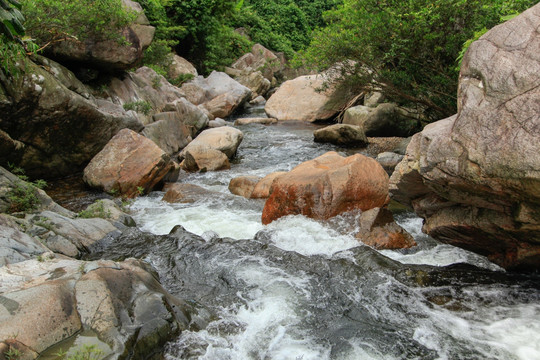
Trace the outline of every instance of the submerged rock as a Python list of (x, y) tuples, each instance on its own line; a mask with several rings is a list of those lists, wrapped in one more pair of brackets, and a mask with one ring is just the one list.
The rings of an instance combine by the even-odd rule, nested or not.
[(234, 124), (235, 126), (239, 125), (258, 124), (268, 125), (277, 123), (277, 119), (273, 118), (263, 117), (258, 117), (256, 118), (240, 118), (236, 120), (235, 120)]
[(141, 193), (150, 191), (173, 167), (168, 155), (161, 150), (154, 142), (128, 129), (124, 129), (117, 134), (98, 155), (94, 157), (84, 171), (84, 181), (90, 186), (101, 189), (107, 192), (114, 192), (129, 197), (135, 197)]
[(495, 27), (471, 45), (463, 59), (459, 82), (458, 115), (428, 125), (422, 133), (415, 135), (408, 147), (406, 156), (396, 169), (391, 180), (391, 194), (394, 199), (412, 206), (425, 220), (423, 231), (440, 240), (485, 255), (492, 261), (506, 268), (540, 269), (540, 131), (540, 62), (536, 56), (540, 41), (536, 31), (540, 23), (540, 5), (536, 5), (515, 18)]
[(251, 194), (251, 198), (262, 198), (267, 199), (270, 195), (272, 185), (275, 179), (280, 176), (288, 172), (275, 172), (270, 174), (269, 174), (259, 181), (255, 186)]
[(229, 183), (228, 188), (231, 193), (247, 198), (251, 198), (254, 189), (257, 184), (261, 179), (259, 176), (242, 176), (231, 179)]
[(262, 224), (267, 224), (283, 216), (297, 214), (301, 214), (314, 219), (326, 219), (354, 209), (368, 210), (375, 207), (382, 207), (389, 201), (388, 192), (388, 176), (384, 170), (375, 160), (359, 154), (345, 158), (334, 152), (329, 152), (317, 158), (303, 163), (287, 173), (276, 178), (272, 184), (270, 197), (266, 201), (262, 216)]
[(413, 237), (404, 229), (396, 223), (391, 212), (387, 209), (378, 207), (362, 212), (359, 221), (360, 228), (359, 232), (355, 235), (357, 239), (364, 243), (377, 249), (396, 249), (409, 248), (417, 245)]

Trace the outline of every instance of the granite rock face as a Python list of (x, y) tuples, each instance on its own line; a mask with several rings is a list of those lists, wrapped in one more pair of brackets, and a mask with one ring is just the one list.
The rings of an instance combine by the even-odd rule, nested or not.
[(424, 231), (437, 239), (483, 254), (496, 263), (508, 269), (540, 269), (540, 140), (540, 57), (538, 52), (540, 41), (537, 30), (540, 25), (540, 5), (536, 5), (515, 18), (492, 29), (471, 45), (463, 60), (459, 81), (458, 114), (427, 126), (422, 132), (414, 136), (407, 149), (407, 154), (392, 176), (389, 188), (394, 199), (412, 206), (425, 220)]
[(130, 353), (132, 358), (149, 358), (168, 341), (188, 326), (190, 307), (167, 293), (161, 286), (149, 266), (139, 260), (129, 259), (122, 262), (103, 260), (89, 262), (70, 259), (50, 253), (42, 261), (30, 260), (11, 265), (0, 267), (2, 302), (0, 309), (0, 346), (8, 344), (21, 351), (21, 359), (34, 359), (47, 349), (76, 334), (84, 329), (93, 331), (101, 341), (106, 343), (112, 352), (106, 356), (113, 359), (124, 358), (126, 353)]

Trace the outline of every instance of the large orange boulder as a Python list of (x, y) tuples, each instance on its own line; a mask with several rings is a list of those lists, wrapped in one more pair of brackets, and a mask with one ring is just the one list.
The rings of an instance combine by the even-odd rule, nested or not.
[(384, 206), (389, 201), (388, 190), (388, 176), (382, 167), (373, 159), (360, 154), (344, 157), (335, 152), (329, 152), (317, 158), (303, 163), (286, 173), (276, 178), (272, 184), (271, 193), (264, 206), (262, 217), (263, 224), (267, 224), (283, 216), (297, 214), (301, 214), (314, 219), (327, 219), (348, 211), (359, 209), (363, 211)]
[(84, 181), (90, 186), (101, 189), (107, 192), (130, 197), (137, 196), (141, 191), (148, 192), (174, 167), (168, 155), (151, 140), (129, 129), (123, 129), (109, 141), (103, 150), (94, 157), (84, 171)]

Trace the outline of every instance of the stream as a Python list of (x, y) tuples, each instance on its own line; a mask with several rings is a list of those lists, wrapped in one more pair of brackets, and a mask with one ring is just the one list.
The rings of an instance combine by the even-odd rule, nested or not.
[(301, 163), (333, 149), (345, 155), (355, 151), (314, 143), (312, 134), (317, 125), (291, 122), (268, 126), (254, 124), (238, 127), (245, 135), (230, 171), (182, 174), (180, 182), (195, 184), (220, 194), (199, 198), (188, 204), (171, 204), (161, 201), (163, 192), (155, 192), (135, 200), (131, 206), (132, 215), (142, 230), (160, 236), (144, 241), (127, 238), (106, 250), (105, 257), (141, 256), (156, 268), (165, 288), (174, 295), (195, 305), (209, 319), (201, 328), (186, 331), (166, 346), (166, 359), (265, 360), (356, 359), (540, 359), (540, 276), (507, 273), (481, 256), (436, 241), (421, 233), (422, 220), (408, 212), (396, 212), (397, 222), (414, 236), (418, 244), (415, 248), (397, 251), (377, 251), (362, 245), (352, 236), (358, 214), (350, 213), (322, 222), (299, 216), (288, 216), (263, 227), (261, 223), (263, 200), (249, 200), (230, 194), (227, 187), (231, 178), (242, 175), (264, 176), (275, 171), (286, 171)]

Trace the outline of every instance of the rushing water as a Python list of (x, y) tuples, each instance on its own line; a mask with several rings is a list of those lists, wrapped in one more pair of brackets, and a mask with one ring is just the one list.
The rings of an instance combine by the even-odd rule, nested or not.
[[(161, 201), (162, 193), (156, 192), (135, 201), (131, 208), (138, 224), (144, 230), (159, 235), (168, 234), (178, 223), (195, 236), (178, 228), (173, 235), (156, 237), (152, 246), (144, 243), (137, 251), (158, 270), (165, 287), (174, 294), (213, 314), (208, 324), (199, 330), (184, 331), (178, 339), (167, 345), (166, 354), (167, 359), (396, 359), (540, 359), (540, 278), (536, 275), (527, 276), (508, 274), (482, 257), (448, 245), (441, 244), (421, 233), (421, 220), (409, 213), (398, 214), (398, 222), (414, 235), (419, 245), (406, 251), (376, 251), (361, 245), (353, 238), (356, 214), (346, 214), (325, 222), (319, 222), (300, 216), (288, 216), (263, 227), (260, 220), (264, 201), (249, 200), (230, 194), (227, 187), (231, 178), (241, 175), (265, 175), (275, 171), (288, 170), (303, 161), (311, 159), (329, 150), (344, 151), (328, 145), (315, 144), (311, 139), (315, 124), (283, 123), (278, 125), (264, 126), (256, 124), (239, 127), (244, 133), (244, 140), (230, 171), (184, 175), (180, 181), (199, 185), (222, 194), (199, 199), (189, 204), (169, 204)], [(119, 253), (128, 251), (119, 244)]]

